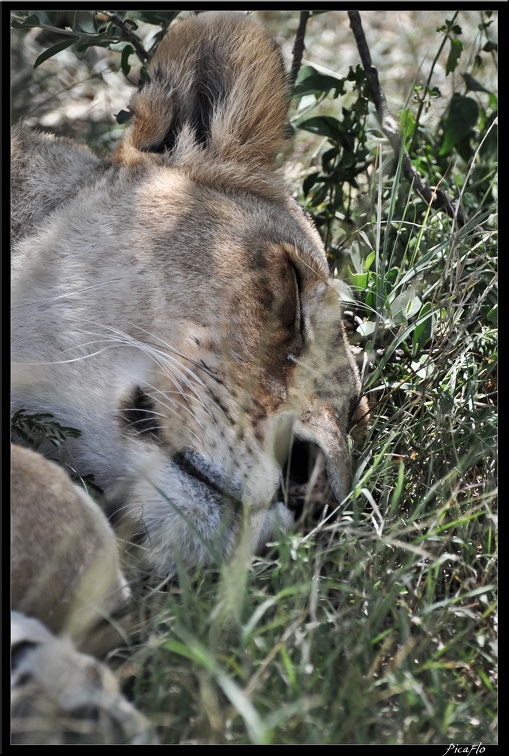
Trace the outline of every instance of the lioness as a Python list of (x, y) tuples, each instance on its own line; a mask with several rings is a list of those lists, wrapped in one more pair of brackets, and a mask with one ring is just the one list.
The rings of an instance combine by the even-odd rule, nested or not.
[(119, 568), (119, 555), (114, 533), (101, 510), (82, 489), (74, 484), (61, 467), (30, 450), (16, 445), (12, 447), (12, 477), (11, 550), (12, 556), (11, 589), (11, 679), (11, 741), (17, 744), (71, 744), (75, 742), (124, 742), (145, 744), (155, 742), (149, 723), (122, 695), (113, 673), (90, 654), (103, 653), (121, 641), (121, 636), (110, 622), (111, 615), (129, 599), (129, 591), (125, 578)]
[[(82, 430), (81, 437), (68, 440), (67, 450), (81, 474), (92, 473), (105, 493), (109, 517), (119, 526), (129, 523), (145, 567), (156, 576), (174, 575), (178, 564), (210, 563), (219, 557), (229, 559), (242, 538), (255, 551), (280, 530), (287, 530), (306, 495), (312, 505), (343, 500), (351, 483), (347, 434), (351, 425), (366, 415), (358, 373), (345, 337), (337, 291), (330, 281), (325, 252), (318, 233), (291, 196), (282, 175), (279, 158), (285, 146), (289, 86), (280, 50), (261, 25), (240, 13), (206, 12), (171, 26), (150, 64), (148, 78), (130, 100), (131, 122), (111, 156), (101, 156), (70, 141), (21, 129), (14, 132), (12, 149), (13, 241), (12, 305), (13, 409), (52, 413), (59, 422)], [(32, 523), (26, 519), (26, 544)]]

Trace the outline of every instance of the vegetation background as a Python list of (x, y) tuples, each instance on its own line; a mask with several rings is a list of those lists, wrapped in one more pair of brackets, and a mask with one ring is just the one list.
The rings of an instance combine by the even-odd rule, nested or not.
[[(486, 11), (362, 11), (361, 17), (373, 62), (410, 159), (427, 184), (447, 191), (453, 212), (428, 206), (405, 177), (403, 162), (382, 133), (346, 11), (313, 12), (307, 22), (304, 56), (292, 99), (291, 122), (296, 133), (288, 171), (296, 195), (314, 217), (326, 245), (332, 273), (342, 280), (345, 308), (374, 414), (370, 437), (356, 458), (353, 492), (335, 513), (312, 527), (304, 523), (265, 556), (251, 561), (244, 585), (226, 567), (180, 574), (179, 584), (140, 597), (141, 635), (110, 658), (129, 696), (156, 724), (161, 742), (171, 744), (368, 744), (495, 743), (497, 739), (496, 483), (497, 297), (497, 15)], [(112, 46), (105, 37), (76, 51), (107, 19), (99, 14), (57, 12), (50, 16), (38, 11), (38, 24), (27, 24), (28, 13), (14, 13), (24, 27), (12, 31), (12, 118), (82, 140), (107, 152), (125, 127), (118, 120), (140, 75), (141, 61), (127, 52), (128, 36)], [(300, 16), (296, 11), (255, 12), (282, 44), (289, 66)], [(147, 51), (173, 14), (117, 12)], [(76, 33), (75, 43), (32, 67), (37, 58), (67, 39), (57, 29), (69, 24)], [(103, 33), (120, 36), (120, 26)]]

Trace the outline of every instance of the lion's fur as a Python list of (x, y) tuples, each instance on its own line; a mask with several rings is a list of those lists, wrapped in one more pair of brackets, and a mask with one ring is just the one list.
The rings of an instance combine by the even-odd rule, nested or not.
[(11, 522), (11, 551), (14, 556), (11, 573), (11, 608), (39, 620), (51, 631), (65, 634), (80, 646), (87, 642), (90, 632), (103, 618), (111, 615), (130, 596), (127, 582), (120, 569), (118, 548), (116, 538), (103, 513), (81, 488), (74, 484), (61, 467), (28, 449), (13, 445), (11, 460), (12, 479), (11, 494), (15, 505), (12, 509)]
[[(109, 159), (70, 141), (19, 129), (12, 135), (13, 259), (12, 295), (13, 409), (50, 412), (62, 423), (82, 430), (82, 437), (68, 440), (67, 449), (81, 474), (93, 473), (105, 493), (109, 515), (135, 540), (144, 563), (155, 575), (172, 575), (179, 561), (188, 564), (232, 556), (246, 517), (253, 549), (292, 523), (291, 488), (281, 476), (294, 439), (319, 451), (332, 494), (341, 502), (350, 484), (347, 432), (352, 417), (366, 415), (364, 403), (358, 408), (360, 380), (344, 335), (337, 293), (329, 284), (327, 261), (319, 235), (289, 194), (278, 163), (285, 144), (288, 83), (279, 49), (260, 24), (242, 14), (204, 13), (172, 26), (149, 66), (149, 79), (131, 99), (132, 121)], [(16, 466), (13, 508), (30, 506), (25, 493), (29, 467)], [(58, 531), (64, 510), (49, 509), (46, 529)], [(31, 551), (34, 543), (28, 519), (18, 539)], [(52, 467), (55, 485), (66, 485)]]
[(36, 619), (12, 611), (11, 620), (11, 744), (73, 745), (78, 744), (157, 744), (149, 721), (122, 696), (116, 676), (104, 665), (90, 655), (79, 652), (68, 637), (59, 638), (52, 634)]
[[(284, 147), (284, 125), (288, 105), (287, 78), (280, 50), (262, 27), (251, 20), (216, 12), (198, 16), (170, 29), (159, 48), (150, 70), (150, 80), (131, 100), (132, 124), (116, 151), (115, 157), (121, 165), (140, 161), (140, 153), (169, 141), (179, 141), (172, 162), (202, 178), (208, 173), (214, 188), (224, 184), (228, 189), (243, 188), (252, 193), (260, 176), (261, 192), (273, 195), (275, 187), (274, 179), (263, 182), (263, 171), (268, 168), (273, 176), (272, 164), (276, 153)], [(205, 142), (211, 166), (204, 164), (200, 151)], [(218, 168), (218, 164), (232, 169), (224, 179)]]

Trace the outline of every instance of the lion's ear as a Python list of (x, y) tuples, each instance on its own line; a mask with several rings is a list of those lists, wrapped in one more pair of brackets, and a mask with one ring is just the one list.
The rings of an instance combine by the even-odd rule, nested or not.
[(197, 148), (207, 152), (207, 157), (231, 163), (252, 164), (258, 168), (272, 162), (276, 153), (283, 147), (288, 100), (288, 81), (279, 47), (264, 28), (256, 21), (244, 15), (221, 12), (205, 12), (181, 22), (170, 28), (160, 45), (148, 69), (149, 76), (143, 87), (131, 99), (132, 122), (116, 149), (116, 159), (120, 162), (136, 161), (135, 152), (166, 154), (169, 162), (178, 163), (195, 156)]

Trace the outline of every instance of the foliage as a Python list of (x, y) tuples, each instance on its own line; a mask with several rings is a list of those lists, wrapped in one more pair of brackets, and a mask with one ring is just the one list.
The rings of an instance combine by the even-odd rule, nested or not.
[[(403, 182), (400, 159), (388, 180), (383, 175), (385, 155), (382, 142), (370, 150), (367, 143), (375, 137), (379, 127), (369, 126), (369, 89), (364, 72), (358, 67), (344, 78), (322, 74), (309, 66), (301, 69), (293, 95), (298, 100), (313, 95), (313, 112), (325, 100), (345, 94), (346, 82), (354, 82), (355, 99), (350, 95), (349, 107), (342, 106), (342, 119), (325, 115), (301, 116), (298, 111), (293, 121), (295, 126), (324, 136), (325, 145), (321, 153), (321, 171), (309, 171), (302, 183), (302, 199), (321, 231), (329, 251), (331, 267), (344, 274), (345, 262), (350, 284), (367, 312), (367, 317), (357, 330), (362, 339), (373, 335), (382, 347), (400, 328), (397, 347), (407, 347), (409, 356), (424, 359), (423, 347), (429, 344), (439, 319), (434, 307), (439, 299), (438, 270), (447, 268), (447, 259), (458, 250), (460, 268), (466, 266), (472, 275), (472, 255), (467, 252), (483, 223), (488, 232), (480, 243), (486, 254), (487, 269), (481, 273), (472, 293), (473, 298), (483, 298), (482, 315), (497, 312), (493, 278), (496, 254), (494, 204), (496, 200), (497, 138), (497, 98), (468, 72), (461, 73), (467, 92), (488, 94), (486, 105), (471, 96), (455, 92), (445, 105), (435, 133), (422, 129), (420, 119), (429, 97), (440, 98), (440, 91), (432, 86), (433, 72), (445, 43), (450, 45), (446, 66), (447, 75), (457, 69), (463, 50), (459, 37), (462, 32), (455, 15), (437, 30), (442, 38), (425, 86), (414, 86), (416, 114), (409, 105), (401, 113), (400, 122), (415, 165), (429, 185), (445, 188), (463, 207), (469, 221), (453, 241), (448, 235), (453, 226), (430, 210)], [(357, 230), (347, 250), (342, 249), (345, 221), (354, 220)], [(492, 55), (497, 46), (488, 40), (474, 58), (473, 69), (481, 67), (483, 52)], [(486, 34), (493, 20), (491, 12), (481, 13), (480, 31)], [(373, 204), (366, 202), (376, 193), (376, 223), (372, 222)], [(377, 171), (373, 171), (373, 160), (378, 162)]]
[(299, 72), (293, 94), (296, 99), (315, 97), (318, 102), (331, 93), (333, 98), (346, 94), (347, 83), (353, 83), (358, 96), (349, 108), (342, 107), (342, 119), (329, 115), (316, 115), (311, 117), (299, 115), (293, 122), (296, 127), (325, 137), (328, 143), (328, 147), (321, 156), (321, 171), (313, 171), (306, 176), (301, 187), (304, 198), (309, 200), (308, 207), (313, 210), (313, 216), (317, 225), (322, 231), (326, 243), (330, 239), (331, 229), (336, 213), (343, 209), (348, 214), (352, 199), (352, 191), (359, 188), (357, 180), (359, 174), (364, 174), (372, 158), (366, 145), (366, 123), (368, 112), (368, 88), (366, 76), (362, 68), (358, 66), (345, 77), (334, 76), (320, 73), (311, 66), (304, 66)]
[[(84, 72), (100, 86), (107, 68), (96, 69), (95, 64), (100, 57), (99, 53), (118, 60), (116, 67), (121, 71), (126, 84), (132, 86), (141, 82), (146, 74), (146, 64), (155, 50), (170, 23), (175, 19), (179, 11), (86, 11), (45, 11), (27, 12), (17, 10), (11, 14), (11, 25), (14, 30), (12, 51), (14, 76), (19, 76), (19, 67), (24, 63), (23, 52), (16, 43), (22, 33), (37, 29), (36, 48), (42, 48), (32, 62), (34, 70), (16, 81), (17, 96), (13, 103), (13, 116), (15, 120), (33, 112), (34, 103), (31, 94), (34, 80), (39, 82), (39, 91), (46, 89), (48, 78), (42, 69), (53, 57), (72, 52)], [(71, 131), (74, 138), (78, 137), (77, 126), (81, 127), (84, 139), (96, 141), (97, 147), (101, 141), (105, 150), (110, 150), (119, 134), (114, 134), (110, 123), (106, 123), (104, 128), (94, 122), (93, 111), (87, 123), (78, 124), (75, 115)], [(35, 106), (41, 114), (46, 110), (51, 114), (54, 99), (59, 95), (54, 93), (48, 98), (41, 97), (40, 91)], [(121, 109), (116, 115), (117, 124), (124, 124), (130, 119), (130, 112)], [(150, 29), (150, 38), (142, 42), (139, 35), (141, 26), (145, 32)], [(90, 94), (89, 88), (84, 93), (87, 98)], [(67, 68), (72, 69), (67, 58)], [(77, 86), (75, 82), (69, 89)]]
[(73, 481), (80, 484), (93, 496), (103, 494), (102, 490), (94, 481), (94, 475), (90, 473), (82, 475), (76, 470), (69, 455), (66, 451), (66, 441), (70, 438), (79, 438), (82, 434), (80, 430), (69, 426), (65, 426), (58, 422), (51, 413), (29, 413), (24, 409), (20, 409), (13, 414), (11, 420), (11, 431), (13, 442), (22, 443), (35, 451), (39, 450), (42, 445), (49, 444), (55, 448), (61, 450), (63, 457), (62, 463)]
[[(64, 39), (51, 46), (38, 56), (34, 64), (34, 68), (68, 47), (72, 47), (78, 58), (90, 47), (107, 47), (121, 52), (121, 69), (126, 77), (130, 72), (129, 57), (136, 53), (143, 64), (150, 59), (150, 52), (145, 50), (138, 41), (134, 33), (139, 27), (134, 19), (162, 27), (154, 37), (152, 47), (155, 48), (164, 35), (166, 29), (178, 14), (178, 11), (155, 12), (137, 11), (130, 13), (128, 19), (126, 11), (107, 12), (89, 11), (74, 11), (64, 12), (64, 17), (56, 11), (37, 11), (37, 13), (23, 14), (12, 14), (12, 28), (19, 29), (39, 28), (58, 36), (64, 36)], [(135, 41), (135, 48), (128, 42)]]
[(44, 441), (48, 441), (55, 447), (59, 447), (67, 438), (71, 437), (75, 438), (81, 436), (81, 431), (72, 427), (64, 426), (54, 419), (53, 415), (49, 413), (42, 413), (28, 414), (23, 409), (15, 412), (11, 419), (11, 428), (12, 432), (33, 449), (37, 450)]
[[(433, 60), (424, 83), (416, 83), (397, 117), (411, 161), (430, 186), (440, 186), (464, 209), (466, 224), (430, 209), (404, 180), (401, 163), (380, 135), (364, 73), (359, 67), (340, 73), (307, 64), (301, 69), (294, 89), (292, 122), (298, 139), (312, 139), (316, 162), (296, 180), (296, 191), (324, 238), (333, 274), (345, 280), (344, 297), (355, 318), (354, 339), (365, 348), (365, 389), (372, 403), (371, 435), (357, 458), (352, 494), (333, 512), (325, 515), (310, 532), (302, 527), (253, 562), (196, 572), (180, 571), (178, 584), (138, 596), (145, 630), (127, 651), (120, 648), (114, 661), (134, 702), (158, 724), (162, 742), (180, 744), (407, 744), (496, 742), (496, 568), (497, 560), (496, 468), (497, 310), (497, 98), (487, 80), (496, 63), (496, 44), (491, 37), (495, 15), (480, 11), (475, 53), (467, 60), (460, 11), (437, 26)], [(158, 27), (151, 53), (171, 19), (171, 12), (116, 12), (126, 26), (123, 30), (103, 13), (81, 12), (69, 20), (73, 50), (106, 42), (119, 48), (121, 69), (128, 76), (136, 21)], [(439, 62), (455, 85), (446, 99), (433, 81)], [(54, 441), (65, 441), (48, 419), (37, 417)], [(50, 25), (55, 35), (54, 19), (37, 11), (39, 26)]]

